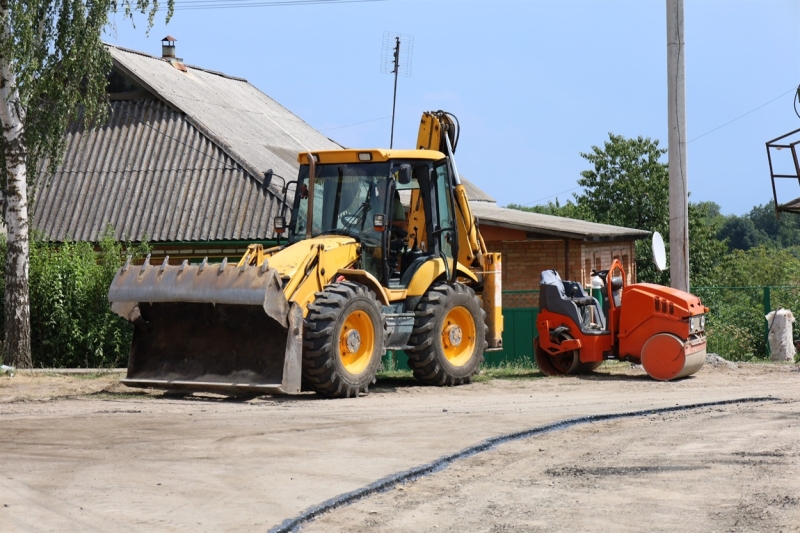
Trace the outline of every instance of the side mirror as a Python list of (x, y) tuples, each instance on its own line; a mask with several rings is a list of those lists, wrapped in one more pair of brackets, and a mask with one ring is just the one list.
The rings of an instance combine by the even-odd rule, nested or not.
[(273, 224), (275, 232), (280, 235), (280, 234), (284, 233), (286, 224), (285, 218), (282, 216), (278, 216), (273, 219)]
[(378, 214), (373, 214), (373, 229), (378, 232), (384, 232), (386, 228), (386, 215), (382, 213)]
[(272, 169), (268, 169), (268, 170), (264, 172), (263, 177), (264, 177), (263, 182), (263, 187), (267, 189), (270, 185), (273, 177), (273, 171)]
[(398, 175), (398, 183), (403, 184), (401, 185), (406, 185), (410, 183), (412, 178), (412, 169), (410, 164), (403, 164), (399, 166)]

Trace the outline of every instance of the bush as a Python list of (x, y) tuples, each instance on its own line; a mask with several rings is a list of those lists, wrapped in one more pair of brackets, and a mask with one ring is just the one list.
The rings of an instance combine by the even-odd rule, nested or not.
[[(117, 270), (123, 263), (125, 256), (124, 246), (113, 239), (113, 229), (108, 227), (97, 247), (87, 242), (68, 242), (57, 244), (46, 242), (38, 234), (32, 238), (30, 256), (30, 290), (31, 340), (33, 363), (35, 367), (115, 367), (126, 362), (131, 342), (132, 325), (110, 311), (107, 295), (110, 284)], [(6, 243), (4, 237), (0, 242), (1, 265), (4, 270)], [(147, 251), (147, 243), (130, 250), (137, 256)], [(1, 291), (5, 284), (0, 280)], [(0, 297), (0, 308), (4, 299)]]
[(731, 360), (744, 360), (767, 357), (769, 352), (765, 338), (765, 287), (770, 287), (769, 309), (773, 310), (782, 307), (793, 310), (796, 314), (800, 314), (800, 262), (796, 248), (777, 249), (769, 246), (757, 246), (746, 251), (736, 250), (724, 256), (709, 277), (713, 287), (692, 287), (692, 292), (697, 295), (710, 310), (707, 327), (709, 350)]

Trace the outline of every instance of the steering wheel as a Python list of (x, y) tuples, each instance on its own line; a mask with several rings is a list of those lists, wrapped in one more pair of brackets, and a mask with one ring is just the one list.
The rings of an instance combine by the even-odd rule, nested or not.
[(405, 239), (408, 235), (408, 231), (400, 227), (393, 225), (391, 225), (391, 231), (397, 239)]
[(351, 214), (347, 213), (343, 213), (340, 217), (340, 221), (343, 225), (348, 226), (356, 226), (360, 222), (361, 214), (357, 212)]

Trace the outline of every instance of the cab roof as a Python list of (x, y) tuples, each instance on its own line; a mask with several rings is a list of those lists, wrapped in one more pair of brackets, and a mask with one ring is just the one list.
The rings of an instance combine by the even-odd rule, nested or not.
[[(437, 161), (442, 159), (446, 156), (439, 151), (429, 150), (400, 150), (378, 149), (347, 149), (341, 150), (316, 151), (312, 152), (317, 163), (324, 164), (349, 163), (385, 162), (392, 159), (415, 159)], [(307, 153), (299, 153), (297, 159), (300, 164), (308, 164)]]

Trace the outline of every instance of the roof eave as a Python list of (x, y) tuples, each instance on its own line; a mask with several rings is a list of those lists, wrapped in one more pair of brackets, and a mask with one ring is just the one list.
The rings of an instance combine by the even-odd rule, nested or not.
[(625, 240), (638, 240), (649, 236), (650, 232), (639, 230), (632, 230), (628, 232), (613, 235), (572, 232), (511, 223), (505, 221), (497, 220), (485, 217), (478, 217), (480, 222), (503, 228), (517, 230), (532, 234), (538, 234), (546, 236), (598, 242), (605, 242)]

